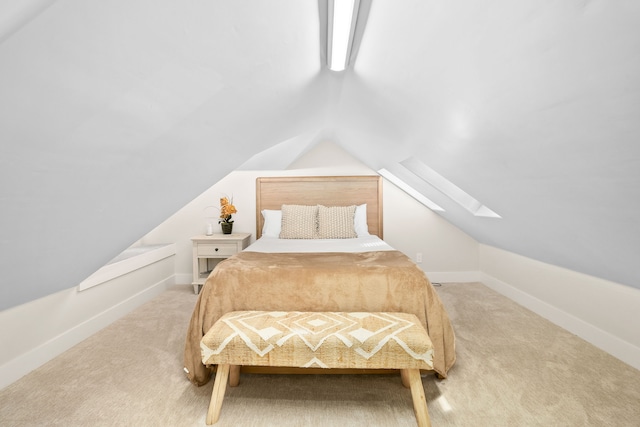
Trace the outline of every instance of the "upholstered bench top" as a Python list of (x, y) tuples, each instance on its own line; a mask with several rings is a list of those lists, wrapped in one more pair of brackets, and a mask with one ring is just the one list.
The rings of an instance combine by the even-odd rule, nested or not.
[(220, 318), (201, 340), (202, 361), (206, 365), (225, 364), (255, 366), (342, 368), (357, 369), (432, 369), (433, 346), (427, 333), (415, 315), (395, 312), (373, 313), (362, 312), (348, 313), (324, 312), (287, 312), (239, 311), (228, 313)]

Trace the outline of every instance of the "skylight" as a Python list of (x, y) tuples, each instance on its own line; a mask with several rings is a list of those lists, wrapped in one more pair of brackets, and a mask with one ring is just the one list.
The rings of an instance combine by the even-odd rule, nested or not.
[(328, 49), (328, 67), (333, 71), (342, 71), (346, 69), (353, 39), (354, 32), (359, 4), (359, 0), (328, 0), (328, 24), (327, 33), (329, 38)]
[(404, 191), (419, 202), (430, 209), (434, 211), (443, 211), (445, 210), (409, 185), (404, 181), (386, 169), (382, 168), (383, 169), (378, 170), (378, 173), (385, 178)]
[(500, 216), (444, 177), (414, 157), (411, 157), (401, 162), (404, 167), (423, 180), (444, 194), (463, 207), (475, 216), (481, 217), (502, 218)]

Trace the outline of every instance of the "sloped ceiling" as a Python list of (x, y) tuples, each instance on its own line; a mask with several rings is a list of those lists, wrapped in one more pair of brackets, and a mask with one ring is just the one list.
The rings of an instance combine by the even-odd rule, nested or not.
[(284, 168), (289, 152), (291, 160), (321, 139), (330, 139), (375, 170), (385, 167), (414, 179), (399, 163), (411, 157), (421, 161), (501, 215), (502, 219), (476, 218), (435, 189), (423, 184), (422, 191), (446, 210), (442, 215), (480, 241), (540, 260), (640, 288), (640, 223), (636, 218), (640, 203), (640, 5), (637, 1), (465, 0), (451, 1), (373, 0), (354, 66), (343, 73), (331, 73), (324, 66), (321, 33), (322, 0), (239, 1), (99, 0), (4, 0), (0, 6), (0, 199), (2, 203), (0, 310), (74, 285), (236, 167)]

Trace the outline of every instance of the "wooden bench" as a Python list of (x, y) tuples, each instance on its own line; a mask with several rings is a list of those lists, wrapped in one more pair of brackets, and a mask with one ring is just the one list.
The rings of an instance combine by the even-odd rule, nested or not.
[(217, 321), (201, 340), (202, 361), (206, 366), (218, 365), (206, 421), (208, 425), (218, 422), (227, 383), (234, 387), (239, 384), (240, 366), (264, 366), (314, 368), (373, 369), (399, 369), (404, 386), (411, 389), (414, 410), (418, 426), (431, 426), (420, 371), (432, 369), (433, 346), (427, 333), (415, 315), (403, 313), (362, 312), (348, 313), (326, 312), (290, 312), (239, 311), (226, 314)]

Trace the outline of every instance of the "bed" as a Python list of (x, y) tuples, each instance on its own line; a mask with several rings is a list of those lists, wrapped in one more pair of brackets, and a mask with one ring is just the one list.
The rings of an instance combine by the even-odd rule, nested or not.
[[(201, 364), (200, 341), (215, 321), (228, 312), (248, 310), (281, 311), (368, 311), (405, 312), (415, 314), (428, 332), (434, 346), (434, 371), (444, 379), (455, 362), (455, 336), (448, 316), (435, 290), (422, 270), (405, 255), (391, 247), (383, 240), (382, 203), (382, 184), (380, 176), (348, 176), (344, 177), (276, 177), (258, 178), (256, 184), (256, 242), (241, 252), (219, 263), (206, 280), (193, 311), (186, 339), (184, 357), (185, 371), (189, 380), (196, 385), (203, 385), (210, 379), (212, 368)], [(315, 232), (310, 234), (309, 218), (315, 218)]]

